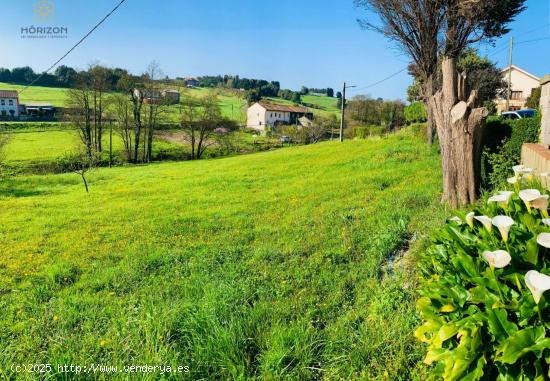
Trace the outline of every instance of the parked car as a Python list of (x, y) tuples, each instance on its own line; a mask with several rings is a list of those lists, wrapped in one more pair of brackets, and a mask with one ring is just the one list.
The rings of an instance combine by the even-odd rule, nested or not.
[(280, 137), (280, 142), (283, 143), (291, 143), (291, 138), (288, 136), (287, 136), (284, 135)]
[(501, 113), (501, 117), (505, 119), (517, 119), (530, 118), (534, 117), (536, 113), (536, 109), (521, 109), (523, 110), (510, 111)]

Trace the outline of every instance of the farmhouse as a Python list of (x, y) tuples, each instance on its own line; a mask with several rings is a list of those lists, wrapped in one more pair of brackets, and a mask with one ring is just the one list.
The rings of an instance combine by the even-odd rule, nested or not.
[(273, 104), (262, 102), (257, 102), (248, 108), (247, 115), (247, 127), (261, 131), (265, 130), (265, 126), (272, 127), (282, 124), (298, 124), (303, 126), (308, 124), (313, 119), (313, 115), (307, 108), (295, 106)]
[(9, 118), (14, 118), (19, 116), (19, 105), (18, 92), (13, 90), (0, 90), (0, 117), (4, 119)]
[(143, 95), (144, 103), (171, 104), (175, 104), (179, 103), (180, 99), (180, 94), (178, 91), (169, 89), (158, 90), (154, 89), (138, 89), (134, 89), (134, 93), (136, 96)]
[[(507, 82), (511, 71), (511, 84), (510, 107), (510, 111), (518, 110), (526, 108), (526, 101), (534, 89), (540, 87), (540, 78), (514, 65), (511, 66), (504, 69), (501, 72), (505, 81)], [(506, 102), (507, 92), (505, 91), (503, 95), (495, 101), (497, 105), (497, 109), (499, 113), (506, 111)]]
[(161, 92), (161, 93), (166, 102), (170, 104), (176, 104), (180, 102), (180, 93), (176, 90), (166, 89)]
[(197, 78), (193, 77), (186, 77), (185, 79), (184, 77), (184, 82), (187, 88), (194, 88), (199, 86), (199, 81)]
[(20, 110), (20, 114), (24, 114), (34, 118), (42, 118), (47, 119), (54, 118), (56, 114), (57, 108), (51, 104), (47, 103), (28, 103), (26, 104), (21, 104)]

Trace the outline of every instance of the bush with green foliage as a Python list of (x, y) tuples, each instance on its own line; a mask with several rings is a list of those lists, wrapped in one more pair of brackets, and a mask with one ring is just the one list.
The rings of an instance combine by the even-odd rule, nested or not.
[(512, 174), (511, 168), (520, 162), (521, 156), (521, 148), (524, 143), (534, 143), (538, 142), (540, 131), (540, 117), (513, 120), (503, 120), (500, 118), (492, 118), (488, 120), (485, 132), (485, 147), (483, 153), (483, 166), (482, 170), (483, 176), (482, 182), (484, 187), (489, 188), (497, 188), (503, 185)]
[(405, 119), (408, 124), (412, 123), (425, 122), (427, 121), (427, 115), (425, 105), (421, 102), (414, 102), (404, 108), (404, 115)]
[[(428, 346), (424, 362), (433, 366), (430, 372), (434, 378), (441, 377), (445, 380), (520, 380), (540, 380), (550, 378), (550, 338), (546, 329), (550, 326), (550, 294), (544, 292), (550, 289), (550, 221), (548, 217), (548, 196), (537, 189), (519, 190), (523, 180), (520, 174), (512, 181), (516, 190), (500, 192), (474, 211), (451, 219), (435, 236), (433, 245), (423, 254), (419, 265), (424, 277), (417, 306), (423, 322), (414, 335)], [(518, 173), (530, 173), (531, 170), (516, 166)]]
[(383, 135), (386, 131), (385, 126), (371, 125), (370, 126), (366, 126), (354, 127), (353, 130), (353, 137), (359, 139), (365, 139), (372, 136), (378, 136)]

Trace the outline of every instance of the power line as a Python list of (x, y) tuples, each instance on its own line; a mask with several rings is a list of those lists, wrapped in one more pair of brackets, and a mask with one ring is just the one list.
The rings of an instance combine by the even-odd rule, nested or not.
[(45, 71), (19, 92), (22, 93), (39, 80), (51, 70), (65, 58), (81, 44), (85, 40), (104, 22), (114, 13), (118, 10), (118, 8), (127, 0), (122, 0), (104, 17), (85, 35), (70, 49), (60, 58), (54, 63)]
[(363, 90), (368, 88), (373, 87), (390, 79), (400, 74), (408, 69), (408, 66), (407, 66), (392, 74), (378, 81), (362, 87), (357, 88), (353, 90), (350, 90), (350, 92), (354, 92)]
[[(365, 86), (359, 87), (349, 91), (351, 92), (355, 92), (367, 89), (368, 88), (373, 87), (386, 81), (400, 74), (409, 68), (405, 67), (400, 70), (378, 81)], [(527, 43), (541, 41), (550, 39), (550, 37), (542, 37), (542, 38), (520, 41), (514, 44), (519, 45)], [(504, 51), (509, 49), (508, 45), (503, 47), (495, 52), (493, 52), (486, 57), (491, 57)], [(542, 28), (540, 27), (532, 30), (531, 32)], [(529, 31), (524, 34), (530, 33)]]

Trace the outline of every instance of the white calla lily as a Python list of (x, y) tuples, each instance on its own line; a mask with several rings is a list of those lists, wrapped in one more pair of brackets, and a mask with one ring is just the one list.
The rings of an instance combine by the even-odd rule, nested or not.
[(511, 227), (511, 226), (515, 224), (514, 220), (508, 216), (500, 215), (499, 216), (495, 216), (492, 220), (492, 224), (496, 227), (497, 227), (501, 235), (504, 242), (507, 242), (508, 238), (509, 231)]
[(517, 177), (510, 177), (512, 178), (508, 178), (507, 181), (510, 184), (516, 184), (518, 181)]
[(502, 268), (507, 266), (511, 262), (511, 258), (510, 254), (506, 251), (502, 250), (497, 250), (495, 251), (484, 251), (482, 254), (483, 258), (487, 261), (492, 268)]
[(545, 218), (541, 220), (543, 224), (550, 226), (550, 218)]
[(463, 222), (459, 217), (455, 216), (454, 216), (449, 219), (449, 220), (459, 225), (462, 225), (463, 223)]
[(542, 196), (538, 189), (524, 189), (519, 192), (519, 196), (525, 203), (530, 202)]
[(473, 228), (473, 225), (475, 213), (473, 212), (468, 212), (470, 213), (466, 214), (465, 219), (466, 223), (471, 227), (469, 228)]
[(525, 278), (525, 282), (527, 286), (531, 292), (536, 303), (538, 304), (543, 293), (550, 289), (550, 276), (538, 272), (534, 270), (531, 270), (526, 273)]
[(499, 194), (497, 195), (491, 196), (488, 200), (488, 202), (499, 202), (497, 203), (505, 202), (507, 199), (507, 197), (503, 195)]
[(541, 246), (545, 247), (546, 248), (550, 248), (550, 233), (540, 233), (537, 237), (537, 243)]
[(542, 195), (538, 189), (526, 189), (519, 192), (519, 197), (523, 200), (525, 204), (528, 209), (535, 208), (545, 210), (548, 208), (548, 195)]
[(492, 230), (492, 221), (490, 217), (483, 215), (481, 216), (475, 216), (474, 218), (483, 224), (483, 225), (488, 232), (491, 232)]
[(488, 202), (496, 202), (503, 208), (507, 206), (514, 192), (508, 191), (502, 191), (495, 195), (493, 196), (488, 199)]
[(543, 211), (548, 209), (548, 200), (549, 196), (545, 194), (546, 195), (542, 195), (531, 202), (530, 204), (532, 208), (535, 208)]
[(524, 165), (520, 164), (520, 165), (513, 166), (512, 168), (514, 172), (514, 174), (518, 175), (522, 174), (522, 172), (526, 167)]

